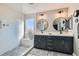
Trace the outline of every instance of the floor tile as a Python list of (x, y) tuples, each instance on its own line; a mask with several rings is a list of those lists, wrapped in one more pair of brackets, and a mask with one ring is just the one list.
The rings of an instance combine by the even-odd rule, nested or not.
[(32, 56), (30, 55), (35, 56), (71, 56), (71, 55), (58, 52), (45, 50), (33, 48), (28, 54), (27, 56)]

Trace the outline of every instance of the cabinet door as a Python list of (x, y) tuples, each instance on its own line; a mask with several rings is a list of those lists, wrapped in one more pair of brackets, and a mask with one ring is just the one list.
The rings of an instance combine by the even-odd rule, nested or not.
[(73, 38), (71, 37), (64, 37), (64, 52), (73, 53)]
[(57, 38), (55, 42), (55, 50), (63, 52), (64, 48), (64, 41), (62, 37), (57, 37)]
[(40, 36), (36, 36), (35, 34), (34, 39), (34, 47), (36, 48), (40, 48), (41, 47), (40, 43), (41, 45)]
[(40, 40), (40, 44), (42, 49), (48, 49), (46, 48), (47, 42), (47, 37), (45, 36), (41, 36)]

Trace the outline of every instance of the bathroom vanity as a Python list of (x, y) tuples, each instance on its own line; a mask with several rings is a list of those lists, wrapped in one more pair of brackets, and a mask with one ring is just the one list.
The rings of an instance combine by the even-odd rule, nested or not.
[(36, 33), (34, 36), (34, 46), (35, 48), (44, 49), (48, 50), (61, 52), (71, 54), (73, 53), (73, 35), (70, 33), (65, 33), (65, 32), (62, 34), (56, 32), (56, 33), (53, 32), (52, 34), (48, 34), (46, 33), (40, 34)]
[[(71, 18), (68, 17), (66, 13), (65, 16), (66, 17), (58, 16), (60, 17), (56, 17), (55, 18), (56, 14), (60, 14), (61, 16), (61, 13), (59, 13), (56, 11), (53, 11), (57, 13), (54, 13), (52, 11), (51, 15), (52, 14), (51, 16), (49, 11), (47, 14), (47, 12), (45, 13), (39, 13), (35, 16), (37, 16), (36, 21), (35, 31), (34, 38), (34, 46), (35, 48), (44, 49), (48, 50), (61, 52), (71, 54), (73, 53), (73, 32), (71, 32), (72, 31), (72, 29), (70, 25), (72, 23), (70, 22)], [(63, 11), (67, 13), (67, 10), (65, 10)], [(70, 32), (69, 29), (70, 30), (71, 30)], [(52, 16), (53, 15), (55, 16)], [(49, 16), (51, 17), (48, 17)], [(52, 33), (49, 33), (50, 32)]]

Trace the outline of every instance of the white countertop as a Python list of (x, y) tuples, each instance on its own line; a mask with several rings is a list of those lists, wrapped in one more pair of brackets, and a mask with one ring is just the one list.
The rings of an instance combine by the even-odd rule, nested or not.
[(71, 32), (62, 32), (62, 34), (59, 33), (61, 32), (48, 32), (40, 33), (42, 32), (38, 32), (34, 34), (37, 35), (45, 35), (56, 36), (73, 36), (73, 33)]

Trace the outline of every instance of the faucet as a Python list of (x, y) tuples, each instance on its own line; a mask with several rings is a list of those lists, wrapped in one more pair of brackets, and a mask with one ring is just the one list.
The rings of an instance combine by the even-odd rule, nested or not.
[(62, 34), (62, 30), (60, 30), (60, 34)]
[(43, 34), (43, 30), (41, 30), (42, 35)]
[(60, 35), (61, 33), (62, 35), (63, 27), (61, 27), (60, 31)]

